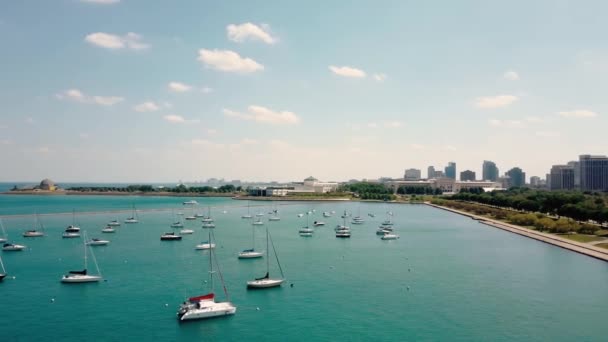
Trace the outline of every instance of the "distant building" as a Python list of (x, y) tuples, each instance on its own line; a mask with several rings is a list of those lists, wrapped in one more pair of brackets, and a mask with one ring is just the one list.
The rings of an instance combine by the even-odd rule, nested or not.
[(444, 178), (445, 176), (444, 172), (439, 170), (436, 170), (434, 173), (433, 178)]
[(446, 193), (457, 193), (464, 189), (481, 188), (486, 191), (499, 190), (504, 190), (500, 183), (488, 181), (459, 181), (449, 178), (445, 178), (430, 179), (426, 180), (410, 181), (402, 180), (404, 181), (391, 181), (384, 184), (391, 187), (396, 191), (400, 186), (415, 187), (429, 187), (433, 189), (439, 189)]
[(574, 178), (574, 188), (576, 189), (580, 189), (580, 183), (581, 179), (580, 174), (580, 162), (578, 161), (571, 161), (567, 163), (567, 165), (572, 167), (573, 168)]
[(585, 191), (608, 191), (608, 157), (604, 156), (580, 155), (579, 157), (580, 179), (580, 188)]
[(574, 167), (571, 165), (553, 165), (550, 171), (550, 177), (549, 190), (571, 190), (575, 188), (574, 171)]
[(536, 176), (532, 176), (531, 178), (530, 176), (530, 186), (533, 187), (538, 188), (542, 186), (542, 181), (540, 177)]
[(465, 170), (460, 173), (460, 180), (463, 181), (475, 181), (476, 179), (476, 173), (470, 170)]
[(509, 176), (504, 176), (502, 177), (498, 177), (497, 181), (496, 182), (500, 184), (501, 187), (507, 189), (510, 187), (511, 187), (511, 180)]
[(412, 168), (410, 169), (406, 169), (404, 173), (404, 179), (407, 180), (417, 180), (421, 179), (421, 170)]
[(53, 181), (47, 178), (41, 181), (39, 187), (37, 187), (41, 190), (48, 191), (54, 191), (58, 188), (57, 187)]
[(521, 187), (525, 186), (526, 182), (526, 178), (525, 173), (522, 169), (518, 167), (514, 167), (505, 173), (505, 175), (509, 176), (510, 180), (510, 184), (509, 182), (510, 187)]
[(448, 166), (445, 167), (445, 177), (447, 178), (456, 179), (456, 163), (454, 162), (450, 162), (449, 161)]
[(499, 172), (499, 171), (495, 163), (491, 161), (484, 161), (482, 167), (482, 176), (483, 180), (496, 181), (498, 180)]
[(427, 179), (430, 179), (435, 178), (435, 170), (434, 166), (429, 166), (427, 169)]

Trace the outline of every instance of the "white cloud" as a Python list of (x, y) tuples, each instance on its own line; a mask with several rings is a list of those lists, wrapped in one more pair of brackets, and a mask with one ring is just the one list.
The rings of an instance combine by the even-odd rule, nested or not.
[(495, 127), (514, 128), (524, 127), (522, 120), (504, 120), (492, 119), (488, 121), (490, 125)]
[(213, 89), (209, 87), (203, 87), (200, 89), (201, 93), (208, 94), (214, 91), (213, 90)]
[(89, 34), (85, 37), (85, 41), (96, 46), (108, 49), (123, 49), (123, 48), (135, 50), (141, 50), (146, 49), (150, 46), (142, 42), (142, 36), (136, 33), (130, 32), (123, 36), (114, 35), (102, 32), (98, 32)]
[(295, 113), (288, 111), (275, 111), (265, 107), (256, 105), (249, 105), (247, 113), (242, 113), (230, 110), (231, 109), (224, 109), (223, 112), (225, 116), (246, 120), (254, 121), (262, 123), (277, 124), (297, 124), (300, 122), (300, 118)]
[(138, 112), (152, 112), (161, 110), (161, 106), (152, 101), (148, 101), (137, 105), (133, 107), (134, 110)]
[(560, 133), (555, 131), (538, 131), (534, 134), (537, 136), (542, 137), (559, 137), (560, 135)]
[(377, 128), (378, 126), (378, 124), (374, 122), (370, 123), (368, 123), (367, 126), (369, 128)]
[(273, 44), (277, 42), (277, 39), (270, 34), (270, 29), (269, 25), (263, 24), (259, 26), (248, 22), (238, 25), (231, 24), (226, 27), (228, 39), (232, 41), (240, 43), (249, 40), (256, 40), (261, 41), (268, 44)]
[(170, 82), (168, 85), (168, 89), (173, 92), (187, 92), (191, 90), (192, 88), (191, 86), (183, 83), (177, 82)]
[(373, 79), (376, 81), (381, 82), (385, 81), (387, 77), (386, 74), (382, 73), (374, 73), (373, 75)]
[(420, 150), (425, 148), (425, 146), (421, 144), (414, 143), (409, 146), (413, 149)]
[(384, 122), (383, 125), (384, 127), (389, 128), (399, 128), (403, 126), (403, 123), (399, 121), (390, 121), (388, 122)]
[(241, 73), (252, 73), (264, 69), (264, 66), (249, 58), (243, 58), (238, 53), (228, 50), (223, 50), (213, 49), (215, 50), (200, 49), (199, 52), (198, 61), (204, 63), (206, 67), (221, 71)]
[(101, 4), (106, 5), (119, 3), (122, 0), (80, 0), (80, 2), (97, 4)]
[(199, 121), (201, 120), (194, 119), (188, 120), (186, 119), (182, 116), (174, 114), (168, 114), (170, 115), (166, 115), (163, 117), (167, 122), (179, 124), (193, 124), (201, 122)]
[(566, 111), (558, 112), (558, 115), (563, 117), (566, 118), (592, 118), (597, 116), (598, 114), (595, 112), (588, 110), (583, 109), (579, 109), (579, 110)]
[(518, 73), (514, 71), (510, 70), (511, 71), (506, 71), (503, 75), (504, 78), (511, 81), (515, 81), (520, 79), (520, 77)]
[(254, 145), (259, 143), (258, 141), (254, 139), (253, 139), (246, 138), (242, 139), (240, 143), (243, 145)]
[(531, 123), (541, 123), (545, 121), (544, 119), (537, 117), (532, 116), (530, 117), (526, 117), (525, 120), (526, 122)]
[(328, 67), (330, 71), (339, 76), (345, 77), (356, 78), (364, 78), (366, 77), (366, 73), (362, 70), (355, 68), (347, 66), (340, 66), (342, 67), (334, 66), (333, 65)]
[(518, 100), (518, 97), (513, 95), (498, 95), (496, 96), (480, 97), (475, 100), (474, 105), (479, 108), (487, 108), (489, 109), (494, 108), (498, 108), (507, 106), (513, 103)]
[(77, 89), (70, 89), (55, 95), (57, 99), (62, 100), (67, 100), (82, 103), (103, 105), (104, 106), (111, 106), (123, 101), (124, 101), (124, 97), (114, 96), (102, 96), (92, 95), (94, 96), (87, 95)]

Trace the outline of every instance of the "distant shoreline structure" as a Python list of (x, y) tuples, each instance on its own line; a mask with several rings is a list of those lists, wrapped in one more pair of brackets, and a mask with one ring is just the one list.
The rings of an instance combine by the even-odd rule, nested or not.
[(132, 192), (110, 191), (84, 191), (62, 190), (51, 191), (37, 190), (20, 190), (18, 191), (9, 191), (0, 193), (3, 195), (31, 195), (54, 196), (130, 196), (148, 196), (155, 197), (153, 196), (166, 197), (234, 197), (236, 193), (192, 193), (186, 192), (182, 193), (168, 192)]

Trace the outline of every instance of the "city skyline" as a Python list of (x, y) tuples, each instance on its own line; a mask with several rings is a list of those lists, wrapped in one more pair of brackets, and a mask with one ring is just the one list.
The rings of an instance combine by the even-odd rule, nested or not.
[[(401, 178), (405, 168), (444, 170), (449, 161), (457, 162), (456, 177), (466, 169), (481, 177), (483, 159), (495, 162), (501, 173), (518, 166), (529, 176), (545, 176), (553, 166), (577, 160), (580, 154), (605, 155), (608, 151), (602, 128), (608, 126), (603, 91), (608, 70), (608, 44), (602, 35), (608, 27), (603, 17), (608, 5), (598, 1), (591, 6), (548, 1), (511, 3), (508, 7), (471, 1), (444, 4), (388, 2), (345, 5), (324, 2), (284, 5), (280, 2), (234, 4), (188, 1), (177, 7), (161, 1), (89, 1), (69, 0), (31, 4), (16, 2), (5, 4), (0, 15), (0, 40), (4, 43), (0, 63), (4, 66), (0, 96), (0, 153), (5, 161), (0, 181), (34, 181), (49, 177), (59, 182), (170, 182), (214, 178), (289, 182), (313, 175), (322, 180)], [(161, 25), (167, 18), (181, 18), (170, 25)]]

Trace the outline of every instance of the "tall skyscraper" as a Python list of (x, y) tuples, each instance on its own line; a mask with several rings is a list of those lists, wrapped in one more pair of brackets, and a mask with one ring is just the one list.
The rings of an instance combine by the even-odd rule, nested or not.
[(583, 191), (608, 191), (608, 157), (604, 156), (580, 155), (579, 157), (580, 179), (580, 186)]
[(430, 179), (435, 178), (435, 170), (434, 166), (429, 166), (427, 169), (427, 179)]
[(540, 187), (541, 185), (541, 178), (537, 176), (534, 176), (530, 177), (530, 186), (535, 187)]
[(510, 187), (522, 187), (526, 184), (526, 180), (525, 173), (522, 169), (518, 167), (514, 167), (505, 173), (509, 178), (510, 179), (509, 184)]
[(498, 180), (499, 172), (499, 171), (495, 163), (491, 161), (484, 161), (482, 167), (482, 176), (483, 180), (496, 181)]
[(420, 180), (421, 178), (421, 170), (412, 168), (410, 169), (406, 169), (404, 173), (404, 179), (407, 180)]
[(450, 162), (449, 161), (448, 166), (445, 167), (445, 177), (447, 178), (456, 179), (456, 163), (454, 162)]
[(574, 176), (574, 167), (570, 165), (553, 165), (550, 172), (550, 182), (549, 186), (550, 190), (569, 190), (574, 189), (575, 185)]
[(569, 161), (567, 165), (572, 167), (573, 168), (574, 178), (574, 188), (580, 189), (580, 162), (578, 161)]
[(463, 181), (475, 181), (476, 179), (476, 173), (470, 170), (465, 170), (460, 173), (460, 180)]

